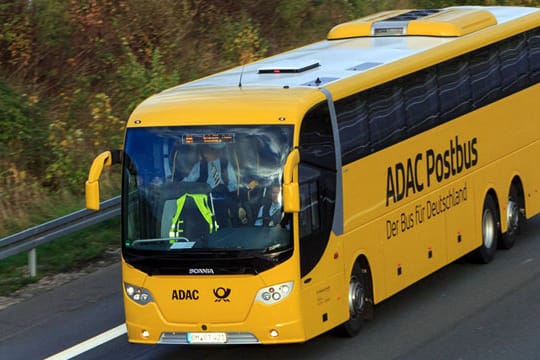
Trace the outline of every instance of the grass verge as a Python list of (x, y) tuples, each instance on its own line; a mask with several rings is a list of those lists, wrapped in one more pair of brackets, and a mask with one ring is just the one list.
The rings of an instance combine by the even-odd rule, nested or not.
[(32, 279), (29, 275), (27, 253), (22, 253), (0, 261), (0, 296), (6, 296), (28, 284), (38, 281), (45, 276), (65, 272), (75, 271), (94, 261), (100, 259), (104, 253), (118, 248), (120, 244), (120, 218), (118, 217), (73, 234), (55, 240), (47, 244), (42, 245), (37, 248), (37, 276)]
[[(118, 217), (70, 235), (55, 240), (36, 249), (37, 259), (37, 277), (31, 278), (29, 274), (28, 263), (28, 253), (22, 253), (0, 261), (0, 296), (7, 296), (26, 285), (36, 282), (47, 276), (65, 272), (75, 271), (104, 257), (109, 251), (117, 250), (120, 245), (120, 218)], [(0, 185), (0, 238), (46, 222), (84, 208), (84, 200), (79, 196), (63, 190), (52, 193), (41, 191), (36, 191), (37, 184), (29, 182), (13, 187), (4, 188)], [(102, 201), (117, 195), (120, 191), (117, 184), (120, 184), (120, 174), (117, 172), (105, 171), (102, 177), (101, 189)]]

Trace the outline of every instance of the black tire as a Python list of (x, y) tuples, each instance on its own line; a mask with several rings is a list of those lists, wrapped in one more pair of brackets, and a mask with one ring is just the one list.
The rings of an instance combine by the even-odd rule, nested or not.
[(498, 246), (498, 242), (500, 237), (500, 222), (496, 203), (491, 195), (487, 195), (484, 204), (482, 212), (482, 219), (481, 223), (482, 229), (482, 245), (471, 253), (469, 259), (471, 262), (486, 264), (492, 261), (495, 255), (496, 250)]
[(367, 269), (363, 269), (357, 261), (354, 266), (351, 275), (349, 284), (348, 297), (349, 310), (350, 314), (350, 319), (346, 322), (337, 327), (335, 332), (338, 336), (347, 337), (352, 337), (358, 334), (361, 330), (365, 320), (372, 317), (373, 307), (371, 297), (371, 280)]
[(516, 185), (512, 184), (509, 194), (508, 199), (506, 217), (507, 215), (507, 230), (500, 239), (499, 247), (503, 249), (509, 249), (513, 247), (522, 228), (525, 220), (523, 213), (524, 206), (522, 197)]

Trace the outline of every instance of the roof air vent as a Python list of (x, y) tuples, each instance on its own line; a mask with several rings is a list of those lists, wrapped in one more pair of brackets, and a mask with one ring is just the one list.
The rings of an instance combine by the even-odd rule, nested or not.
[(364, 71), (376, 66), (382, 65), (384, 63), (378, 62), (366, 62), (362, 63), (347, 69), (347, 70), (352, 71)]
[(436, 9), (425, 9), (423, 10), (414, 10), (401, 14), (386, 19), (383, 21), (407, 21), (416, 20), (420, 18), (440, 12), (442, 10)]
[(301, 73), (306, 71), (320, 66), (319, 62), (315, 60), (310, 61), (298, 62), (289, 61), (278, 63), (268, 66), (262, 67), (258, 69), (258, 74), (266, 74), (271, 73), (275, 74), (284, 73)]
[(408, 34), (407, 29), (410, 21), (417, 20), (426, 16), (434, 14), (439, 12), (441, 10), (428, 9), (424, 10), (414, 10), (410, 11), (388, 18), (384, 20), (373, 23), (371, 30), (373, 36), (393, 36), (406, 35)]
[(328, 34), (327, 39), (332, 40), (359, 37), (382, 36), (435, 36), (450, 37), (463, 36), (497, 24), (497, 20), (491, 12), (483, 9), (471, 8), (445, 8), (447, 9), (405, 10), (387, 12), (370, 16), (335, 26)]

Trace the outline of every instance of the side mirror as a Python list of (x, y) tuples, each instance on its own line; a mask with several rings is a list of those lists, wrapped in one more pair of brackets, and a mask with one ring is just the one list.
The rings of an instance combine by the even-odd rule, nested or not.
[(288, 156), (284, 166), (283, 195), (283, 202), (284, 212), (292, 213), (292, 212), (300, 212), (300, 195), (298, 179), (298, 165), (300, 161), (300, 154), (298, 149), (294, 149)]
[(100, 205), (99, 184), (99, 180), (104, 166), (110, 167), (111, 165), (121, 163), (121, 150), (110, 150), (102, 153), (95, 158), (90, 168), (89, 174), (85, 186), (86, 209), (99, 211)]

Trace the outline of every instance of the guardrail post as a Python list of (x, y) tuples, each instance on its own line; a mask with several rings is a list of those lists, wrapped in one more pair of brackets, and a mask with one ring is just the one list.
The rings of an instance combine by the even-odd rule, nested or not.
[(37, 269), (36, 252), (36, 248), (32, 248), (28, 253), (28, 264), (30, 275), (31, 277), (35, 277), (37, 274)]

